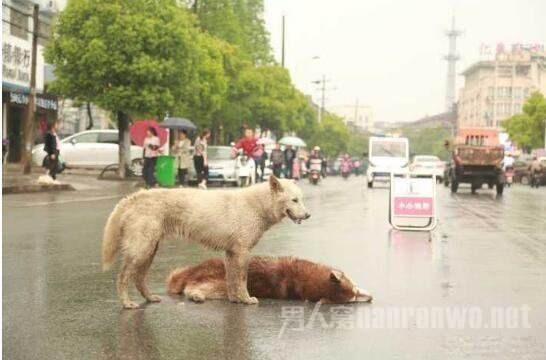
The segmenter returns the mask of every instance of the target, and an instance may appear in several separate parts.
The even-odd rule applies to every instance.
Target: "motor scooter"
[[[238,186],[242,187],[246,187],[252,185],[255,181],[255,163],[253,159],[249,156],[245,154],[241,149],[237,154],[235,170],[237,181]]]
[[[320,181],[321,177],[322,164],[322,160],[318,158],[313,158],[309,160],[309,180],[313,185],[317,185]]]

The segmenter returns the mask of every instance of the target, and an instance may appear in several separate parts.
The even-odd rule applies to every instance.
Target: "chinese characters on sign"
[[[30,82],[30,64],[31,54],[30,49],[24,49],[17,45],[13,45],[3,41],[2,53],[3,61],[3,79],[8,80],[13,80],[26,83]]]
[[[8,34],[4,34],[2,41],[2,66],[3,82],[18,88],[24,88],[28,89],[30,85],[32,54],[32,42]],[[43,46],[38,44],[36,56],[36,91],[43,91],[44,75],[44,69]]]
[[[398,230],[406,230],[431,231],[437,225],[435,199],[435,177],[392,176],[391,179],[389,221],[394,228]],[[418,225],[419,221],[408,221],[408,218],[415,218],[428,219],[428,225]]]
[[[482,43],[479,49],[480,56],[488,56],[496,54],[496,55],[508,53],[515,54],[520,54],[524,52],[529,52],[533,53],[545,51],[545,46],[542,44],[527,44],[517,43],[508,45],[501,42],[493,46],[488,44]]]
[[[394,216],[433,216],[433,202],[431,197],[395,197],[394,210]]]
[[[37,107],[49,110],[57,110],[58,104],[55,99],[50,99],[37,96],[36,99],[36,107]],[[10,95],[10,102],[21,105],[27,105],[29,101],[28,95],[23,93],[11,92]]]

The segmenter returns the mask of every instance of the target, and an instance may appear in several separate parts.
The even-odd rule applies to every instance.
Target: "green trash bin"
[[[171,187],[175,186],[176,168],[176,160],[175,156],[166,155],[162,155],[157,158],[155,173],[156,179],[159,185],[165,187]]]

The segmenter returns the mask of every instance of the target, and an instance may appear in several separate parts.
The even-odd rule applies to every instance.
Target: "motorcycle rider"
[[[350,174],[352,170],[353,166],[352,160],[349,154],[345,153],[342,157],[340,169],[342,174]]]
[[[538,184],[535,184],[535,177],[537,178],[536,181],[539,181],[538,177],[539,177],[543,170],[543,167],[541,163],[538,159],[536,155],[534,157],[533,155],[533,160],[529,166],[528,169],[530,172],[531,182],[531,186],[535,185],[538,186]]]
[[[311,152],[307,164],[307,166],[310,172],[313,171],[317,171],[322,175],[320,176],[324,177],[324,171],[323,167],[324,161],[323,157],[320,152],[320,148],[319,146],[315,146]]]

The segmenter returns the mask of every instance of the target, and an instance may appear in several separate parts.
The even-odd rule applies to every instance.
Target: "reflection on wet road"
[[[216,301],[195,304],[162,294],[163,301],[136,311],[122,311],[115,297],[115,271],[102,273],[99,266],[102,229],[109,213],[122,194],[133,190],[130,186],[117,185],[108,190],[51,194],[5,196],[3,207],[3,335],[4,357],[12,359],[182,359],[219,358],[240,359],[274,358],[283,359],[380,358],[423,359],[454,358],[546,358],[546,189],[533,190],[517,186],[507,190],[502,198],[496,198],[493,191],[483,189],[477,196],[464,189],[452,197],[446,188],[438,188],[439,226],[433,234],[392,231],[387,221],[388,193],[386,189],[366,189],[364,178],[329,178],[316,188],[302,183],[312,218],[300,226],[286,221],[269,231],[253,252],[257,255],[292,255],[329,264],[343,270],[356,282],[374,295],[374,303],[353,305],[351,313],[390,307],[477,307],[485,311],[494,306],[509,307],[530,306],[530,329],[421,329],[413,322],[407,329],[323,328],[320,321],[302,331],[291,326],[278,338],[283,322],[283,307],[302,305],[307,325],[315,304],[264,300],[257,306],[245,306]],[[165,294],[164,279],[171,268],[186,264],[195,264],[219,253],[203,250],[200,246],[171,241],[163,244],[151,270],[149,283],[155,293]],[[330,320],[336,306],[323,305],[316,314]]]

